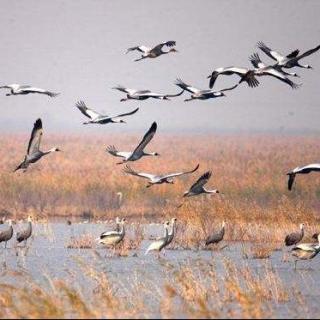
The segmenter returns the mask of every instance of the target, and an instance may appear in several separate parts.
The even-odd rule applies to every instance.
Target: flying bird
[[[180,96],[184,91],[184,90],[176,94],[169,94],[165,95],[157,93],[152,92],[149,90],[139,90],[127,88],[123,86],[119,85],[118,86],[111,88],[122,92],[123,92],[127,94],[127,98],[123,98],[120,100],[121,102],[126,101],[131,99],[136,100],[146,100],[150,98],[158,99],[163,100],[171,100],[168,98]]]
[[[97,124],[118,123],[126,123],[122,118],[126,116],[132,115],[136,113],[139,109],[139,108],[134,109],[133,111],[113,116],[111,116],[103,115],[87,107],[85,103],[82,101],[76,102],[76,106],[81,112],[83,114],[90,119],[89,121],[82,123],[85,124]]]
[[[290,234],[285,237],[285,245],[288,246],[296,245],[298,243],[303,239],[304,235],[304,223],[300,224],[300,231],[298,232],[294,232]]]
[[[255,78],[254,73],[254,71],[246,68],[243,68],[231,66],[232,67],[228,67],[224,68],[223,67],[215,69],[212,73],[212,74],[207,77],[210,78],[209,85],[209,87],[212,89],[218,76],[223,75],[237,75],[241,78],[239,83],[243,82],[247,82],[248,86],[252,88],[256,87],[259,85],[259,81]]]
[[[254,74],[257,76],[270,76],[274,77],[283,82],[289,85],[292,89],[296,89],[300,87],[301,85],[302,84],[297,84],[290,80],[284,72],[279,68],[277,68],[273,66],[268,66],[262,62],[258,54],[256,53],[255,53],[249,57],[250,62],[251,62],[255,69],[254,70]]]
[[[1,86],[0,89],[10,89],[10,93],[7,93],[6,96],[18,95],[35,94],[42,94],[47,95],[50,97],[55,97],[59,95],[59,93],[55,93],[50,91],[39,88],[34,87],[26,85],[12,84],[9,85]]]
[[[173,178],[187,174],[190,174],[194,172],[199,168],[199,163],[195,168],[189,171],[180,172],[176,173],[160,175],[148,174],[150,173],[137,172],[127,165],[123,171],[128,174],[148,179],[148,183],[147,188],[153,186],[151,185],[167,183],[168,184],[172,184],[174,183]]]
[[[194,196],[204,193],[209,194],[215,193],[219,193],[219,191],[215,189],[213,190],[208,190],[204,188],[204,186],[209,180],[212,174],[211,171],[209,171],[200,176],[200,177],[191,187],[188,191],[185,192],[183,197],[187,197]]]
[[[320,164],[316,163],[315,164],[311,164],[301,167],[297,167],[288,173],[287,174],[289,178],[288,179],[288,190],[292,191],[292,187],[295,180],[296,175],[299,174],[307,174],[311,172],[316,172],[320,171]]]
[[[184,90],[185,90],[191,93],[191,98],[183,100],[186,101],[184,102],[195,100],[193,99],[205,100],[213,98],[221,97],[225,96],[224,91],[232,90],[236,88],[238,84],[235,85],[235,86],[218,91],[210,90],[201,90],[192,86],[187,84],[180,79],[177,79],[175,83],[178,86]]]
[[[61,151],[59,148],[55,147],[47,151],[41,151],[40,148],[43,132],[41,119],[37,119],[34,125],[29,142],[28,146],[27,153],[23,161],[14,171],[14,172],[20,169],[22,169],[26,170],[31,163],[34,163],[41,159],[44,156],[49,154],[53,152],[57,152]]]
[[[158,123],[154,122],[153,123],[142,139],[138,146],[135,148],[133,152],[125,152],[119,151],[113,146],[108,146],[107,148],[107,152],[116,157],[120,157],[123,158],[123,161],[116,164],[121,164],[126,162],[129,161],[134,161],[138,160],[144,156],[158,156],[160,155],[156,152],[149,153],[144,151],[144,150],[147,145],[152,139],[156,132],[157,128],[157,124]]]
[[[132,51],[138,51],[142,53],[141,58],[135,60],[133,61],[138,61],[142,60],[146,58],[156,58],[162,55],[167,54],[173,52],[179,52],[173,47],[177,44],[176,43],[175,41],[169,41],[162,43],[152,48],[147,47],[142,45],[143,46],[137,46],[127,49],[126,54]],[[163,51],[163,47],[166,47],[170,49],[167,51]]]
[[[283,68],[288,68],[297,67],[309,69],[313,69],[312,68],[309,64],[304,65],[300,64],[299,61],[304,58],[314,53],[320,49],[320,45],[303,53],[299,55],[300,51],[299,50],[295,50],[286,56],[270,48],[262,42],[261,41],[257,43],[257,47],[261,50],[272,59],[276,61],[277,61],[276,65]]]

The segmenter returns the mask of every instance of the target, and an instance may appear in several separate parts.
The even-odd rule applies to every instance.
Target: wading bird
[[[156,152],[148,153],[144,151],[144,150],[147,145],[152,139],[157,129],[157,123],[155,122],[154,121],[150,128],[144,136],[142,140],[139,144],[134,150],[133,152],[125,152],[119,151],[113,146],[108,146],[107,148],[107,152],[116,157],[120,157],[123,158],[123,161],[116,164],[121,164],[126,162],[129,161],[134,161],[138,160],[144,156],[158,156],[160,155]]]
[[[164,224],[165,236],[152,242],[147,249],[145,253],[146,256],[150,251],[157,251],[158,253],[158,258],[160,255],[161,250],[165,248],[167,246],[169,237],[168,229],[169,227],[169,221],[166,221]]]
[[[122,221],[116,221],[116,223],[118,223],[120,227],[119,230],[111,231],[102,233],[100,236],[99,240],[98,238],[99,243],[104,245],[107,246],[113,246],[115,252],[115,249],[116,245],[123,241],[125,234],[125,229],[124,225],[126,221],[126,219],[124,218],[120,220]]]
[[[14,172],[20,169],[24,169],[26,170],[31,163],[34,163],[41,159],[44,156],[49,154],[53,152],[57,152],[61,151],[59,148],[55,147],[49,150],[44,152],[40,150],[40,146],[43,133],[42,124],[42,123],[41,119],[37,119],[34,125],[29,142],[28,146],[27,153],[23,161],[14,171]]]
[[[165,95],[157,93],[152,92],[149,90],[139,90],[127,88],[120,85],[117,86],[112,88],[122,92],[123,92],[127,94],[127,98],[123,98],[120,100],[121,102],[126,101],[131,99],[136,100],[146,100],[150,98],[158,99],[163,100],[171,100],[168,98],[180,96],[184,91],[184,90],[176,94],[167,94]]]
[[[16,238],[17,242],[20,243],[24,241],[25,245],[26,246],[28,238],[30,238],[32,234],[32,218],[30,215],[27,220],[28,221],[26,229],[23,230],[17,233]]]
[[[311,172],[316,172],[320,171],[320,164],[318,163],[313,163],[315,164],[311,164],[301,167],[297,167],[288,173],[287,174],[289,178],[288,181],[288,190],[292,190],[292,187],[295,180],[296,175],[299,174],[307,174]]]
[[[256,53],[255,53],[249,57],[249,59],[253,66],[255,67],[254,72],[255,76],[270,76],[274,77],[283,82],[289,85],[292,89],[296,89],[300,87],[301,85],[302,84],[297,84],[290,80],[287,76],[288,72],[286,75],[280,68],[277,68],[273,66],[268,66],[262,62],[258,54]]]
[[[294,247],[291,252],[294,257],[299,258],[295,260],[295,268],[296,270],[296,265],[298,260],[309,260],[314,258],[320,251],[320,235],[318,235],[318,242],[317,244],[311,243],[313,244],[299,244]]]
[[[176,232],[176,224],[177,218],[172,218],[171,221],[171,228],[169,232],[168,233],[168,237],[166,245],[167,246],[172,242],[175,236]]]
[[[204,100],[210,99],[212,98],[223,97],[226,95],[222,92],[235,89],[237,86],[236,84],[235,86],[218,91],[210,90],[201,90],[197,88],[191,86],[187,84],[180,79],[177,79],[175,83],[178,86],[184,90],[185,90],[191,93],[191,98],[183,100],[186,101],[184,102],[195,100],[193,99]]]
[[[87,117],[90,118],[90,121],[82,123],[85,125],[88,124],[97,124],[118,123],[126,123],[122,118],[126,116],[132,115],[136,113],[139,109],[139,107],[132,111],[114,116],[111,116],[103,115],[87,107],[85,103],[82,101],[76,102],[76,106],[81,112],[83,114]]]
[[[218,244],[219,242],[223,240],[225,233],[225,221],[223,221],[222,224],[221,228],[218,232],[214,232],[211,236],[207,237],[205,244],[207,246],[211,244]]]
[[[231,66],[232,67],[228,67],[224,68],[223,67],[215,69],[207,78],[210,78],[209,85],[210,88],[212,89],[218,76],[223,75],[237,75],[241,78],[239,83],[243,82],[247,82],[248,86],[252,88],[257,86],[259,85],[259,81],[255,78],[254,73],[254,71],[246,68],[243,68]]]
[[[304,225],[302,222],[300,225],[300,231],[298,232],[294,232],[290,234],[285,237],[285,244],[286,246],[290,246],[298,244],[303,238],[304,234]]]
[[[213,190],[208,190],[204,188],[204,185],[207,183],[211,176],[211,171],[209,171],[200,176],[200,177],[191,187],[189,190],[184,193],[183,197],[186,197],[195,196],[203,193],[208,194],[219,193],[219,191],[215,189]]]
[[[9,218],[8,222],[9,228],[5,230],[0,231],[0,243],[3,242],[5,242],[5,244],[4,248],[6,248],[7,244],[7,240],[8,241],[12,238],[13,234],[13,231],[12,222]]]
[[[147,188],[151,187],[152,185],[159,184],[167,183],[168,184],[173,184],[174,182],[174,178],[180,176],[187,174],[190,174],[194,172],[199,168],[199,163],[195,168],[190,171],[181,172],[163,175],[157,175],[146,173],[141,172],[137,172],[127,165],[124,169],[123,171],[128,174],[144,178],[149,180],[148,183]]]
[[[313,68],[309,65],[303,65],[299,63],[299,59],[300,60],[314,53],[320,49],[320,45],[303,53],[299,55],[300,50],[295,50],[286,56],[285,56],[278,52],[271,49],[266,45],[262,42],[258,42],[257,47],[261,50],[272,59],[278,62],[277,63],[276,65],[282,68],[288,68],[297,67],[309,69]]]
[[[138,46],[127,49],[126,54],[132,51],[136,51],[136,50],[142,53],[142,57],[133,61],[138,61],[142,60],[146,58],[156,58],[164,54],[167,54],[173,52],[179,52],[174,48],[172,48],[176,45],[176,41],[168,41],[158,45],[153,48],[151,48],[144,46]],[[169,49],[168,51],[164,51],[162,50],[164,46],[168,47]]]
[[[9,85],[1,86],[0,89],[10,89],[10,93],[7,93],[6,96],[18,95],[37,94],[42,94],[47,95],[50,97],[55,97],[59,95],[59,93],[56,93],[48,91],[43,89],[30,86],[26,85],[12,84]]]

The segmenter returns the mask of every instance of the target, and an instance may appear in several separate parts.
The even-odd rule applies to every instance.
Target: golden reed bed
[[[111,219],[118,215],[125,216],[132,222],[159,222],[166,218],[175,216],[184,223],[180,225],[180,231],[189,231],[191,243],[201,239],[223,220],[227,221],[226,240],[282,241],[285,233],[295,230],[300,222],[305,222],[308,235],[316,230],[319,221],[320,187],[320,175],[299,176],[292,192],[287,191],[287,171],[297,166],[319,161],[320,140],[316,137],[310,136],[236,135],[204,135],[192,136],[166,135],[161,133],[148,145],[148,150],[160,152],[161,156],[143,159],[129,164],[137,170],[154,173],[164,173],[190,169],[200,162],[200,169],[192,175],[175,180],[175,184],[157,186],[147,189],[144,179],[125,175],[122,171],[123,165],[116,165],[119,159],[107,154],[105,149],[108,144],[113,144],[121,150],[131,150],[140,138],[140,134],[125,135],[85,136],[46,136],[43,142],[43,149],[57,145],[62,149],[62,153],[50,155],[31,167],[27,173],[12,173],[13,169],[22,160],[26,147],[28,135],[10,136],[3,136],[0,143],[0,215],[10,214],[15,218],[21,218],[31,214],[40,219],[54,217],[92,217],[97,220]],[[213,176],[207,186],[217,188],[224,194],[187,199],[180,209],[183,193],[205,170],[213,170]],[[123,202],[119,202],[118,192],[123,192]]]

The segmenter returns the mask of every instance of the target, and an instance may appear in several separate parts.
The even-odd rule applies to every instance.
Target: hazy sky
[[[320,51],[303,61],[312,65],[314,70],[297,69],[302,78],[293,80],[304,84],[299,90],[293,90],[284,83],[268,77],[260,78],[260,88],[252,89],[243,84],[234,91],[227,92],[228,97],[213,100],[184,103],[185,96],[169,101],[119,102],[122,94],[110,88],[117,84],[139,89],[148,89],[162,93],[175,93],[178,89],[173,83],[176,77],[181,77],[184,81],[200,88],[207,88],[209,82],[206,78],[214,68],[233,65],[245,67],[249,65],[248,56],[256,50],[255,46],[259,39],[280,52],[287,53],[298,48],[303,51],[314,47],[320,43],[320,1],[255,1],[216,1],[212,0],[200,1],[189,0],[141,1],[122,0],[110,1],[1,1],[0,20],[1,57],[0,82],[4,84],[14,83],[29,84],[62,93],[55,99],[39,95],[5,97],[5,91],[0,91],[1,130],[7,132],[29,132],[37,116],[42,118],[48,132],[76,132],[83,131],[106,134],[126,130],[146,130],[155,119],[162,131],[184,132],[192,130],[196,132],[222,130],[251,131],[278,130],[282,127],[284,132],[308,130],[319,130],[320,109],[319,100],[320,66]],[[103,111],[109,114],[131,110],[139,105],[141,110],[129,119],[127,125],[83,126],[84,117],[74,106],[76,101],[81,99],[98,111]],[[124,54],[126,48],[137,45],[152,46],[167,40],[176,40],[179,53],[163,56],[158,59],[133,62],[139,53]],[[238,82],[238,77],[221,77],[216,84],[217,90]],[[259,54],[267,62],[271,60],[263,54]]]

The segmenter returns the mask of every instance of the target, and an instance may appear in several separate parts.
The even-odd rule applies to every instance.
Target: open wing
[[[176,41],[169,41],[159,44],[152,49],[152,50],[156,51],[161,50],[164,46],[171,47],[175,46],[176,45]]]
[[[130,51],[134,51],[136,50],[140,52],[145,53],[149,52],[152,49],[145,46],[136,46],[134,47],[128,48],[126,52],[126,54],[130,52]]]
[[[191,93],[197,93],[201,91],[197,88],[191,86],[187,84],[180,79],[179,78],[177,79],[176,80],[175,84],[184,90],[185,90]]]
[[[293,173],[289,173],[288,176],[289,176],[288,181],[288,190],[291,191],[292,189],[293,184],[295,179],[295,174]]]
[[[190,191],[196,191],[203,188],[203,186],[207,183],[210,178],[212,174],[211,171],[209,171],[205,173],[191,186]]]
[[[296,58],[300,59],[299,60],[310,55],[314,53],[320,49],[320,45],[318,45],[318,46],[305,52]]]
[[[118,85],[112,88],[113,89],[118,90],[122,92],[127,93],[131,95],[136,93],[137,91],[137,90],[124,87],[125,86]]]
[[[20,86],[20,91],[26,93],[35,93],[48,95],[50,97],[55,97],[59,95],[59,93],[50,92],[50,91],[39,88],[32,87],[28,86]]]
[[[119,157],[125,158],[130,154],[127,152],[121,152],[116,149],[115,146],[111,145],[113,146],[109,146],[106,148],[107,152],[114,156]]]
[[[133,110],[133,111],[121,114],[118,115],[113,117],[114,118],[122,117],[134,114],[139,110],[139,107]]]
[[[101,116],[102,115],[93,110],[87,107],[85,103],[82,101],[80,101],[76,103],[76,107],[80,110],[83,115],[84,113],[84,115],[92,120],[96,119],[96,118]]]
[[[39,119],[38,118],[34,124],[34,125],[29,142],[27,152],[28,155],[30,155],[38,151],[39,151],[41,141],[43,133],[42,124],[42,122],[40,118]]]
[[[234,89],[239,85],[237,84],[231,87],[220,90],[218,91],[221,92],[232,90]]]
[[[252,54],[249,58],[249,60],[255,68],[265,68],[266,66],[261,60],[258,54],[256,53]]]
[[[265,74],[268,75],[272,76],[285,83],[289,85],[293,89],[298,89],[301,85],[302,84],[297,84],[295,83],[285,76],[285,74],[271,67],[272,68],[268,68]]]
[[[125,173],[136,176],[148,179],[150,180],[155,177],[155,175],[144,173],[137,172],[130,167],[131,166],[126,165],[124,169],[123,170]]]
[[[174,173],[166,175],[161,176],[161,178],[171,178],[187,174],[190,174],[198,170],[199,166],[199,163],[195,168],[189,171],[180,172],[178,173]]]
[[[155,122],[154,121],[150,128],[144,136],[142,140],[133,152],[134,153],[138,152],[142,152],[146,146],[152,139],[155,133],[156,133],[157,127],[157,123]]]
[[[179,93],[175,94],[168,94],[164,96],[168,98],[172,97],[176,97],[182,95],[185,90],[183,88]]]
[[[297,57],[299,53],[299,50],[297,49],[291,52],[291,53],[286,56],[286,58],[291,59]]]
[[[283,55],[278,52],[273,50],[267,46],[262,42],[261,41],[257,43],[257,47],[261,50],[272,59],[277,61],[280,62],[284,57]]]

